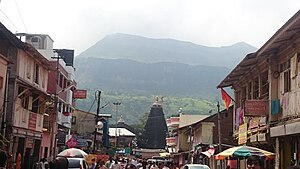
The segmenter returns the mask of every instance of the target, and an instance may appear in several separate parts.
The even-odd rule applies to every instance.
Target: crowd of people
[[[173,163],[169,162],[148,162],[144,159],[140,159],[132,158],[133,159],[127,158],[114,158],[116,159],[111,158],[105,163],[104,161],[100,160],[96,163],[92,162],[92,163],[89,168],[92,169],[175,169],[177,168],[178,169]]]

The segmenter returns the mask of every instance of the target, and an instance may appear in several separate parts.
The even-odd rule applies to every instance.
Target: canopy
[[[256,156],[264,157],[269,158],[274,158],[274,153],[254,147],[244,145],[242,146],[241,146],[230,148],[216,155],[216,159],[221,160],[227,158],[227,157],[232,158],[246,158],[253,155]]]
[[[57,155],[59,156],[72,157],[81,158],[85,158],[88,154],[83,151],[83,150],[75,148],[72,148],[64,150]]]

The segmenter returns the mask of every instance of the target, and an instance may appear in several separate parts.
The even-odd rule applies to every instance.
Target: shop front
[[[42,137],[42,133],[36,132],[31,131],[18,128],[14,128],[13,131],[13,142],[12,147],[13,149],[14,161],[17,161],[18,154],[22,155],[21,156],[21,165],[23,169],[30,169],[39,161],[40,155],[40,150]]]
[[[270,133],[271,137],[275,138],[276,144],[276,161],[275,166],[278,166],[275,168],[286,168],[292,166],[296,164],[299,164],[300,160],[300,123],[299,121],[297,122],[291,122],[289,123],[276,126],[270,128]]]

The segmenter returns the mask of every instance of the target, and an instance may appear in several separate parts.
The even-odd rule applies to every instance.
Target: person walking
[[[247,169],[264,169],[264,163],[262,159],[258,156],[250,156],[247,160]]]
[[[97,161],[93,158],[91,161],[91,164],[89,168],[92,169],[96,169],[96,165],[95,161]],[[99,161],[100,161],[100,160],[99,159]]]
[[[109,168],[110,168],[110,167],[113,162],[113,160],[111,156],[109,159],[105,164],[106,167]]]
[[[109,169],[121,169],[121,166],[118,161],[120,160],[116,159],[115,162],[116,163],[112,163]]]

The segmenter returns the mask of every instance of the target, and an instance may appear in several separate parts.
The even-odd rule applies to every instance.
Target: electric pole
[[[97,97],[97,109],[95,121],[95,124],[94,137],[93,151],[95,154],[96,150],[96,142],[97,128],[96,126],[98,125],[98,121],[100,110],[100,103],[101,95],[101,91],[99,91],[97,90],[95,94],[95,96]],[[98,93],[98,96],[96,96],[97,95]]]
[[[220,116],[220,105],[218,100],[217,104],[217,108],[218,120],[218,135],[219,147],[218,145],[219,153],[222,151],[221,134],[221,130],[220,126],[221,128],[220,119],[221,121]],[[220,161],[220,168],[222,169],[222,161]]]

